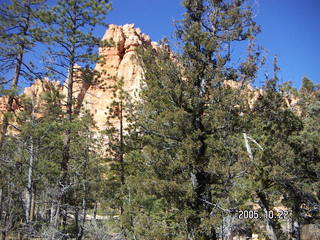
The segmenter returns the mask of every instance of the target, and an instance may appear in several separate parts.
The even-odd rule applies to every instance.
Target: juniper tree
[[[294,240],[298,240],[302,238],[301,233],[301,229],[303,224],[317,223],[319,216],[319,178],[320,168],[319,170],[320,157],[318,144],[319,140],[319,131],[317,122],[319,121],[319,86],[315,85],[312,81],[305,77],[301,88],[296,97],[298,97],[299,101],[296,107],[304,128],[299,133],[292,136],[289,141],[294,153],[286,171],[292,177],[289,179],[281,179],[281,183],[284,191],[283,195],[284,195],[283,203],[291,212],[291,221],[292,225],[289,237]]]
[[[250,175],[248,175],[247,185],[253,201],[257,201],[262,210],[261,214],[266,217],[269,211],[274,212],[274,207],[280,204],[281,195],[280,190],[280,181],[275,179],[290,177],[286,173],[286,165],[292,155],[292,149],[288,141],[289,137],[301,129],[301,124],[299,120],[288,107],[285,102],[284,97],[278,90],[278,79],[277,75],[279,69],[275,60],[274,67],[274,76],[270,79],[266,80],[263,92],[255,102],[248,119],[248,133],[255,143],[251,143],[252,149],[251,162],[247,163],[250,170]],[[285,237],[282,232],[278,220],[274,218],[264,217],[266,230],[266,233],[270,239],[282,239]]]
[[[246,185],[247,191],[251,192],[252,200],[257,201],[264,212],[270,212],[277,215],[276,207],[283,206],[288,210],[285,218],[279,219],[266,216],[265,221],[268,237],[272,239],[300,239],[300,225],[308,219],[311,222],[315,220],[317,212],[315,208],[319,200],[315,194],[318,182],[316,178],[318,170],[317,164],[318,160],[317,148],[315,143],[315,139],[312,135],[309,127],[314,128],[314,122],[306,124],[306,119],[311,120],[316,114],[310,118],[306,118],[306,112],[302,111],[303,101],[303,96],[301,99],[301,105],[291,106],[289,99],[297,98],[297,91],[287,84],[281,89],[279,89],[277,73],[279,69],[275,60],[274,67],[274,75],[271,79],[267,79],[262,93],[255,103],[252,109],[247,113],[248,117],[248,133],[254,141],[251,145],[252,150],[249,145],[251,162],[249,161],[247,165],[250,170],[251,174],[246,176],[247,178]],[[289,236],[282,232],[280,224],[287,223],[292,221],[292,226],[288,228]],[[308,90],[313,89],[308,81]],[[309,213],[313,211],[314,216]],[[310,95],[307,99],[311,100]]]
[[[252,19],[252,9],[245,7],[245,1],[182,1],[186,11],[184,19],[177,28],[177,36],[182,45],[182,56],[175,56],[162,49],[145,53],[142,57],[145,71],[140,98],[142,102],[136,108],[135,117],[137,133],[141,140],[137,146],[143,149],[134,151],[128,157],[128,161],[132,160],[132,164],[141,170],[128,180],[128,190],[131,197],[131,203],[128,202],[128,226],[136,238],[147,239],[182,239],[217,239],[218,235],[221,211],[225,210],[223,205],[232,179],[234,165],[238,160],[238,153],[241,149],[239,141],[243,125],[240,115],[241,111],[239,93],[240,89],[225,86],[225,80],[243,81],[245,73],[240,74],[241,70],[231,67],[230,62],[232,58],[230,48],[233,42],[253,39],[259,29]],[[139,229],[140,224],[147,226],[145,230]],[[144,210],[139,211],[140,205],[145,206]],[[138,187],[138,182],[143,182],[142,186]],[[130,211],[136,214],[130,217]]]

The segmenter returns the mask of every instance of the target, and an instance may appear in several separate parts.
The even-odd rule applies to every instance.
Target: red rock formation
[[[124,83],[123,89],[131,95],[134,99],[136,91],[140,88],[140,81],[142,77],[142,68],[135,57],[136,57],[136,48],[139,46],[152,46],[157,49],[156,43],[150,41],[150,37],[144,34],[142,34],[140,28],[135,28],[133,24],[129,24],[122,26],[113,25],[111,24],[103,37],[103,40],[114,42],[113,46],[99,49],[99,52],[103,59],[103,63],[97,64],[95,69],[101,73],[101,83],[96,86],[93,86],[89,88],[83,100],[83,107],[89,110],[93,115],[98,127],[101,129],[105,128],[107,107],[111,104],[112,100],[113,90],[111,87],[117,81],[122,79]]]

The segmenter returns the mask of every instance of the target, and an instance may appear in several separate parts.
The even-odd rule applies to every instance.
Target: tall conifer
[[[244,73],[229,64],[232,58],[231,49],[233,42],[253,39],[259,29],[252,19],[252,10],[242,1],[213,1],[190,0],[182,2],[186,10],[184,20],[177,26],[177,36],[182,45],[182,56],[176,56],[169,53],[164,45],[156,52],[151,50],[141,56],[145,69],[143,87],[140,95],[142,103],[138,105],[135,112],[137,135],[141,141],[137,146],[138,151],[134,151],[128,157],[128,161],[132,160],[134,165],[141,170],[128,180],[131,205],[128,201],[128,215],[134,211],[136,215],[127,218],[129,226],[135,236],[146,240],[149,232],[152,239],[158,239],[161,234],[163,239],[216,239],[221,235],[220,218],[222,213],[228,214],[230,204],[225,201],[234,176],[234,166],[238,161],[237,155],[241,150],[240,141],[243,124],[241,120],[241,100],[239,96],[240,89],[225,86],[225,80],[232,80],[240,85],[249,78],[248,74]],[[137,225],[146,224],[147,228],[144,232]],[[145,210],[139,211],[139,205],[145,206]],[[137,187],[138,182],[143,182],[142,186]],[[248,78],[242,78],[245,74]]]
[[[58,0],[57,4],[48,12],[43,17],[43,21],[49,25],[48,40],[51,44],[48,54],[47,63],[47,67],[52,76],[57,76],[60,81],[65,81],[65,86],[67,90],[65,108],[65,128],[61,164],[61,177],[59,182],[61,194],[60,200],[62,205],[63,225],[66,226],[67,214],[69,183],[69,162],[71,157],[70,146],[71,148],[72,123],[78,113],[74,107],[76,105],[74,87],[76,79],[86,83],[83,84],[92,84],[94,77],[87,79],[84,71],[91,71],[92,65],[98,58],[96,52],[100,42],[93,34],[96,26],[103,24],[107,13],[110,8],[110,4],[108,0],[97,1],[91,0]]]
[[[41,39],[43,32],[40,27],[40,15],[43,10],[45,0],[25,0],[21,1],[13,0],[8,3],[1,3],[0,8],[0,62],[0,72],[5,76],[2,81],[1,85],[10,85],[7,100],[7,111],[4,115],[1,127],[0,144],[0,148],[2,147],[10,121],[10,117],[14,111],[13,107],[14,103],[18,104],[17,102],[16,95],[18,94],[19,86],[21,79],[27,80],[31,80],[42,76],[34,69],[34,65],[30,60],[26,60],[26,56],[30,57],[30,53]]]

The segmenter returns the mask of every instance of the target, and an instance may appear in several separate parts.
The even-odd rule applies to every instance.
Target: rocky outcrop
[[[14,115],[17,115],[20,111],[24,111],[25,106],[23,106],[23,101],[20,99],[27,98],[31,99],[34,105],[34,109],[35,109],[34,113],[37,118],[42,117],[44,113],[38,110],[46,103],[42,98],[43,94],[50,91],[52,88],[62,93],[63,89],[59,82],[53,81],[47,79],[41,80],[37,79],[30,87],[26,87],[23,92],[19,97],[15,97],[13,102],[12,109],[8,109],[8,96],[0,97],[0,124],[2,121],[3,117],[6,112],[10,112]],[[13,122],[8,127],[8,134],[15,133],[16,129],[13,126],[16,124]]]
[[[123,82],[123,90],[127,92],[131,97],[135,98],[137,90],[140,88],[140,81],[142,77],[142,68],[136,58],[136,47],[141,46],[157,48],[157,44],[151,41],[149,36],[143,34],[139,28],[135,28],[134,24],[128,24],[123,26],[119,26],[110,24],[102,40],[105,40],[112,45],[108,47],[100,48],[99,53],[101,57],[101,61],[97,64],[95,70],[101,73],[101,78],[98,80],[99,84],[91,86],[86,93],[83,100],[83,107],[91,112],[93,115],[98,127],[101,129],[105,128],[106,120],[106,112],[112,101],[113,91],[112,87],[117,81],[122,80]]]

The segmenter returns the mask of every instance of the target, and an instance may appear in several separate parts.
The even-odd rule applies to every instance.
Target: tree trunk
[[[82,207],[82,213],[83,217],[82,224],[84,226],[86,221],[87,207],[87,200],[88,190],[87,185],[85,182],[83,185],[83,190],[85,194],[84,198],[83,196]]]
[[[124,154],[124,150],[123,133],[123,107],[122,98],[120,101],[120,138],[120,151],[119,156],[121,171],[121,178],[122,196],[122,200],[124,196],[123,191],[123,187],[125,184],[125,170],[123,154]],[[124,211],[123,206],[123,201],[122,201],[120,209],[120,215],[122,216]]]
[[[273,221],[267,218],[266,221],[266,226],[267,234],[270,238],[272,240],[277,240],[276,232],[274,227],[273,225]],[[265,212],[267,212],[266,209]]]
[[[297,220],[294,220],[292,224],[292,240],[299,240],[301,239],[301,235],[300,224]]]
[[[96,200],[94,206],[93,217],[94,221],[96,221],[97,211],[97,202]]]
[[[23,240],[23,234],[20,232],[17,233],[18,237],[19,240]]]
[[[85,154],[84,171],[83,176],[83,180],[84,178],[82,185],[83,194],[82,203],[82,220],[80,224],[78,224],[77,229],[77,240],[81,240],[83,238],[84,230],[86,219],[87,201],[88,196],[87,177],[87,170],[89,158],[88,149],[88,144],[86,145]],[[88,141],[88,136],[87,139]]]
[[[8,204],[6,209],[8,210],[4,216],[3,222],[2,239],[2,240],[6,240],[8,228],[7,223],[8,225],[10,211],[11,209],[11,205],[12,199],[10,186],[8,185],[7,196],[9,199]]]
[[[79,230],[79,236],[78,240],[81,240],[83,237],[85,226],[86,221],[87,207],[88,190],[87,184],[86,181],[83,184],[83,188],[84,196],[82,200],[83,200],[82,203],[82,223]]]
[[[198,77],[198,81],[196,82],[195,86],[199,90],[198,95],[201,101],[193,117],[193,125],[196,131],[198,131],[201,133],[198,137],[199,146],[196,150],[197,153],[194,165],[192,166],[191,175],[191,179],[196,196],[194,204],[194,210],[199,211],[205,210],[208,216],[209,216],[212,211],[212,205],[210,204],[212,201],[212,197],[210,189],[212,182],[211,175],[204,170],[204,168],[207,164],[208,159],[206,157],[206,153],[207,147],[205,129],[202,120],[204,112],[204,101],[201,100],[205,95],[205,83],[203,77],[204,72],[201,72]],[[217,239],[215,227],[211,225],[209,233],[201,233],[201,238],[205,240],[213,240]],[[195,222],[196,227],[192,231],[199,227],[202,221],[199,217]],[[198,163],[202,167],[198,169]]]
[[[79,211],[77,207],[75,209],[75,216],[74,214],[75,220],[75,227],[77,231],[76,236],[76,240],[79,240],[80,233],[79,228],[80,230],[79,217]]]
[[[3,207],[3,187],[1,187],[0,190],[0,224],[2,224]],[[6,239],[6,232],[3,230],[1,233],[1,239],[4,240]],[[6,225],[4,224],[3,224],[4,226]]]
[[[77,231],[78,231],[77,236],[77,240],[81,240],[83,237],[83,233],[85,225],[86,219],[87,196],[87,188],[86,183],[83,183],[83,188],[84,196],[82,200],[82,220],[81,224],[78,224]]]
[[[32,197],[31,206],[30,217],[30,221],[33,221],[35,217],[36,213],[36,189],[34,183],[33,186],[33,190]]]
[[[30,154],[28,170],[28,177],[27,188],[27,192],[26,211],[26,223],[29,223],[30,221],[31,214],[31,210],[33,199],[32,178],[33,170],[34,154],[34,150],[33,139],[31,136]]]
[[[54,221],[55,211],[54,203],[52,203],[50,210],[50,218],[49,223],[52,227]]]
[[[273,220],[267,217],[268,215],[269,209],[270,211],[269,204],[267,198],[264,193],[260,192],[257,192],[257,195],[260,201],[259,202],[260,206],[263,210],[265,213],[265,217],[266,229],[268,237],[272,240],[276,240],[278,239],[277,237],[275,224]]]
[[[58,224],[58,220],[60,211],[60,203],[59,201],[56,203],[53,201],[51,205],[50,214],[50,220],[49,222],[50,226],[56,228]]]
[[[31,134],[30,140],[30,144],[29,155],[30,153],[28,168],[28,173],[27,188],[27,192],[26,211],[26,223],[28,224],[31,220],[32,212],[33,192],[33,169],[35,153],[33,136]],[[36,104],[35,102],[36,94],[34,91],[32,94],[32,106],[31,121],[32,127],[34,130],[35,126],[35,108]]]
[[[3,187],[1,187],[0,190],[0,224],[2,220],[3,208]]]
[[[229,213],[227,213],[227,216],[223,217],[224,227],[224,232],[223,236],[224,235],[226,240],[232,240],[233,238],[232,228],[234,219],[233,220],[233,216]]]
[[[71,131],[70,127],[68,127],[65,132],[65,134],[63,142],[63,148],[61,166],[60,188],[61,196],[61,209],[63,213],[62,215],[63,221],[63,229],[65,229],[67,222],[67,216],[68,194],[69,183],[68,174],[68,168],[70,157],[70,137]],[[72,121],[73,109],[73,84],[74,64],[72,59],[71,62],[69,69],[69,73],[67,81],[67,88],[68,88],[66,108],[67,108],[67,119],[70,123]]]
[[[299,217],[300,208],[299,203],[292,208],[291,226],[291,240],[300,240],[301,238],[301,228],[298,215]]]

